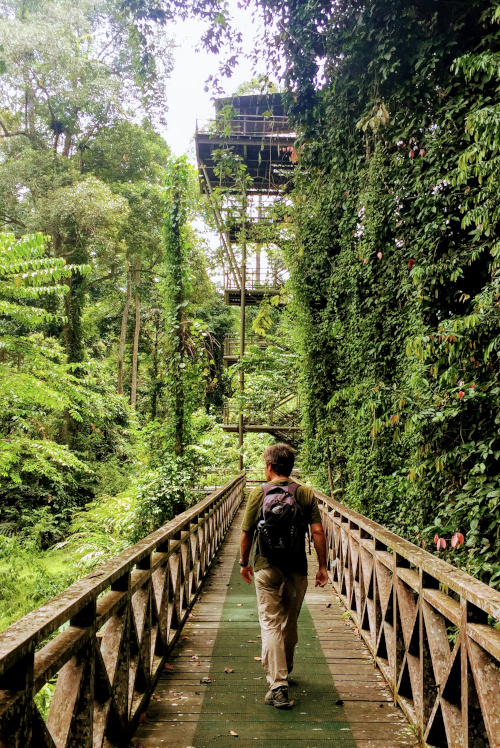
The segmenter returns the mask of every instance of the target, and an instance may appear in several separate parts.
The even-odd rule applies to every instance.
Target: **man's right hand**
[[[320,567],[317,573],[315,583],[315,587],[324,587],[327,583],[329,581],[327,567]]]
[[[241,576],[243,580],[250,584],[252,583],[253,571],[253,567],[251,566],[244,566],[246,567],[241,567],[240,572]]]

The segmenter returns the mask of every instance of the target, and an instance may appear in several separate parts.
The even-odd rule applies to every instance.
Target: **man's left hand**
[[[324,587],[327,583],[329,581],[328,574],[326,567],[320,567],[316,575],[315,587]]]

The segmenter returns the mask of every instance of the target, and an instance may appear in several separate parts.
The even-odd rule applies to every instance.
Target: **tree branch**
[[[4,123],[0,117],[0,129],[3,131],[0,134],[0,138],[5,138],[12,137],[20,135],[24,135],[29,138],[30,136],[27,131],[18,130],[13,132],[9,132],[6,127]]]
[[[3,215],[2,217],[1,215],[1,222],[5,224],[16,225],[25,228],[25,225],[26,226],[24,222],[20,220],[7,215]]]
[[[119,277],[124,275],[127,271],[125,269],[121,272],[111,273],[105,276],[95,279],[89,283],[85,286],[85,291],[86,291],[91,287],[96,284],[107,280],[110,279]]]

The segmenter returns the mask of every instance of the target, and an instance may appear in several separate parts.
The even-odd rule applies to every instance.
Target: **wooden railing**
[[[207,132],[221,137],[232,138],[236,137],[251,138],[260,138],[264,137],[275,138],[296,136],[289,123],[288,117],[284,116],[273,116],[265,117],[262,115],[246,115],[236,115],[229,124],[220,119],[200,119],[196,121],[196,134]]]
[[[256,408],[249,408],[245,410],[243,421],[244,425],[249,426],[264,424],[275,427],[277,430],[281,428],[291,428],[301,432],[301,404],[300,399],[295,393],[280,401],[276,404],[272,404],[268,409],[262,411]],[[227,426],[238,424],[239,410],[238,405],[226,401],[223,406],[223,423]]]
[[[226,333],[224,340],[224,357],[239,357],[240,351],[240,341],[241,339],[239,334],[230,333]],[[261,351],[269,346],[269,342],[263,337],[256,335],[247,335],[245,338],[245,344],[258,347]]]
[[[500,631],[496,626],[500,620],[500,593],[450,564],[405,540],[321,493],[315,492],[322,512],[329,550],[329,563],[334,587],[392,689],[395,700],[404,711],[416,736],[423,745],[445,748],[500,748]]]
[[[0,636],[0,748],[99,748],[127,745],[153,691],[157,680],[188,616],[205,576],[243,497],[246,475],[240,474],[210,496],[125,551],[4,631]],[[42,718],[34,700],[35,695],[56,675],[57,680],[46,723]]]
[[[246,281],[245,288],[249,291],[265,291],[270,293],[276,291],[284,283],[287,278],[287,271],[283,270],[277,271],[270,270],[259,272],[255,270],[246,270]],[[232,274],[228,272],[225,277],[224,284],[224,288],[228,290],[237,290],[242,287],[235,279]]]

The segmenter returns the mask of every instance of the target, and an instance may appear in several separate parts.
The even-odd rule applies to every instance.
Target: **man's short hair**
[[[280,443],[267,447],[263,455],[265,463],[271,466],[272,470],[278,475],[289,476],[293,470],[295,458],[295,454],[292,448],[288,444]]]

